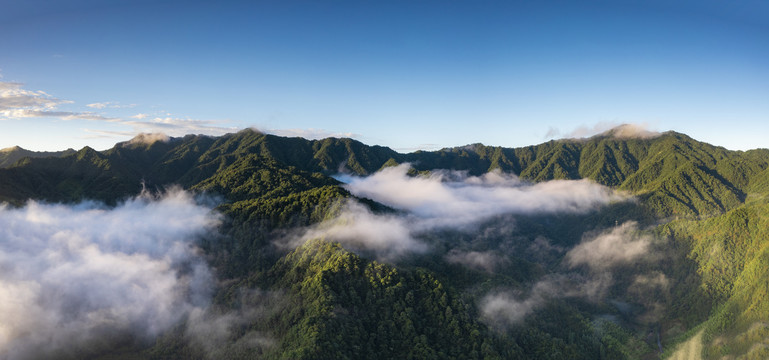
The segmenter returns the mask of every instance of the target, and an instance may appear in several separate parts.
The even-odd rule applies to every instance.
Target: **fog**
[[[320,237],[339,242],[353,249],[372,250],[382,259],[391,259],[408,253],[429,251],[429,246],[420,240],[420,235],[437,230],[476,230],[480,223],[502,215],[517,215],[568,213],[582,213],[590,211],[612,202],[627,200],[626,196],[607,187],[584,180],[557,180],[539,183],[530,183],[519,180],[515,175],[495,171],[479,176],[470,176],[463,172],[449,171],[435,171],[427,176],[408,176],[410,165],[405,164],[394,167],[386,168],[368,177],[337,176],[348,183],[344,187],[356,196],[371,199],[400,211],[399,213],[379,214],[354,201],[347,202],[336,218],[307,229],[289,242],[295,247],[307,240]],[[491,272],[503,259],[492,258],[489,254],[455,252],[446,256],[448,261]]]
[[[0,358],[14,359],[75,357],[129,338],[141,340],[151,339],[185,318],[190,312],[208,305],[214,282],[212,273],[199,254],[194,241],[216,228],[221,217],[209,207],[197,204],[191,195],[181,190],[172,190],[157,198],[145,194],[129,200],[114,208],[88,202],[75,205],[58,205],[30,202],[22,208],[0,207],[0,319]]]
[[[585,234],[580,244],[568,251],[564,257],[565,269],[557,273],[546,275],[534,283],[528,291],[497,289],[486,294],[479,302],[482,319],[487,323],[497,328],[504,328],[520,324],[529,315],[546,305],[548,301],[561,298],[574,297],[593,302],[601,302],[605,299],[610,287],[614,285],[615,272],[619,266],[658,258],[658,254],[652,249],[653,237],[640,231],[636,222],[630,221],[610,229]],[[636,274],[626,292],[647,309],[639,320],[649,322],[658,318],[663,308],[661,298],[669,289],[668,279],[660,272],[654,271],[648,274]],[[648,299],[652,291],[657,291],[656,298]],[[589,271],[578,271],[581,267]]]
[[[610,267],[630,262],[642,258],[649,253],[652,237],[639,232],[636,222],[631,221],[609,230],[593,236],[585,236],[582,242],[567,253],[566,259],[570,266],[586,265],[593,270],[604,270]]]
[[[424,226],[460,227],[478,222],[500,214],[580,213],[589,211],[607,203],[624,200],[625,196],[615,192],[611,189],[587,180],[555,180],[538,183],[530,183],[522,181],[515,175],[494,171],[478,176],[469,176],[465,173],[453,171],[435,171],[427,176],[408,176],[410,164],[403,164],[398,166],[386,168],[368,177],[349,177],[345,188],[357,196],[371,199],[394,208],[405,210],[425,220]]]

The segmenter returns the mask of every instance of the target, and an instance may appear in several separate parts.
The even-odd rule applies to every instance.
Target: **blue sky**
[[[0,148],[16,145],[37,151],[89,146],[103,150],[140,132],[164,132],[174,137],[189,133],[221,134],[250,126],[275,134],[311,137],[350,136],[369,144],[387,145],[403,152],[476,143],[513,147],[535,144],[554,138],[588,135],[622,123],[640,124],[657,131],[675,130],[713,144],[740,150],[769,146],[769,3],[758,1],[366,1],[120,1],[27,1],[0,1]]]

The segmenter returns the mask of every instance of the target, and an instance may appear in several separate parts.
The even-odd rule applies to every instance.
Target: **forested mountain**
[[[17,146],[8,148],[0,149],[0,168],[3,168],[11,166],[19,160],[26,157],[34,158],[49,157],[60,157],[65,155],[69,155],[75,152],[75,150],[71,149],[55,152],[36,152],[27,150]]]
[[[652,136],[628,136],[617,129],[588,139],[563,139],[517,149],[477,145],[403,154],[349,139],[310,140],[275,136],[249,130],[218,137],[188,135],[181,138],[140,137],[100,152],[87,147],[76,152],[0,159],[0,200],[21,207],[29,200],[69,204],[94,199],[112,207],[136,195],[178,186],[213,200],[224,217],[217,234],[200,239],[198,245],[217,279],[209,312],[224,316],[236,311],[241,317],[214,346],[189,336],[193,317],[151,339],[104,339],[97,348],[60,353],[62,358],[122,358],[451,359],[650,359],[682,355],[677,346],[698,341],[704,358],[764,358],[769,356],[769,239],[767,218],[769,186],[769,150],[733,151],[699,142],[681,133],[668,132]],[[408,208],[409,195],[401,202],[364,193],[333,178],[342,175],[374,180],[379,173],[392,178],[408,162],[408,180],[450,182],[449,191],[477,185],[469,199],[478,199],[484,188],[497,190],[487,199],[500,199],[500,191],[516,190],[515,196],[592,194],[589,204],[571,197],[553,211],[548,203],[526,211],[524,205],[480,215],[451,218],[448,225],[434,225],[463,209]],[[378,217],[387,226],[374,230],[413,242],[363,244],[369,218]],[[343,236],[338,232],[358,223],[366,224]],[[394,186],[392,192],[408,191]]]

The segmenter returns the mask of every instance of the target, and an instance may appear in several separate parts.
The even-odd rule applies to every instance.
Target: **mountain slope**
[[[248,130],[220,137],[190,136],[179,138],[141,137],[101,152],[88,148],[56,158],[26,158],[0,171],[0,199],[20,205],[29,198],[63,203],[95,198],[113,205],[144,190],[154,191],[176,185],[221,199],[218,209],[227,216],[220,235],[199,244],[221,281],[214,301],[224,314],[239,306],[241,294],[255,288],[280,294],[283,303],[259,321],[244,322],[234,334],[254,331],[273,335],[275,342],[257,352],[263,358],[381,358],[655,358],[659,350],[687,331],[702,330],[706,356],[763,356],[769,319],[766,280],[769,177],[769,150],[731,151],[693,140],[686,135],[670,132],[647,138],[622,138],[611,132],[588,139],[553,141],[517,149],[476,145],[406,154],[348,139],[311,140],[279,137]],[[558,179],[588,179],[635,195],[639,202],[615,204],[587,214],[498,218],[475,229],[482,233],[441,231],[421,236],[432,246],[431,251],[389,265],[317,238],[291,251],[274,246],[275,239],[334,216],[351,194],[330,176],[339,172],[368,176],[383,167],[407,162],[418,172],[440,169],[479,175],[494,170],[513,173],[532,183]],[[618,220],[638,222],[666,236],[657,246],[665,250],[652,261],[633,263],[610,275],[604,300],[585,300],[579,295],[539,296],[538,285],[554,281],[575,281],[598,276],[589,269],[573,269],[565,255],[585,239],[618,226]],[[483,295],[498,287],[513,289],[521,305],[541,309],[510,329],[496,329],[480,319],[478,305]],[[154,344],[127,345],[125,357],[172,358],[207,358],[206,350],[190,344],[181,327],[166,334]],[[490,256],[502,267],[496,272],[464,267],[448,260],[460,250],[479,259]],[[216,354],[230,358],[247,358],[255,354],[234,340]],[[557,283],[565,293],[577,292],[566,283]],[[375,211],[386,207],[361,199]],[[638,292],[652,282],[654,291]]]
[[[769,328],[767,324],[769,317],[769,242],[769,203],[763,199],[738,208],[722,215],[702,221],[687,220],[674,222],[666,226],[674,238],[685,243],[690,250],[689,256],[697,263],[697,271],[702,277],[701,287],[704,293],[715,301],[717,305],[712,314],[702,325],[705,359],[719,359],[723,357],[758,359],[769,357]]]
[[[30,151],[17,146],[15,146],[10,148],[0,149],[0,168],[6,168],[11,166],[23,158],[29,157],[32,158],[59,157],[72,154],[76,151],[72,149],[68,149],[64,151],[50,152],[40,152]]]

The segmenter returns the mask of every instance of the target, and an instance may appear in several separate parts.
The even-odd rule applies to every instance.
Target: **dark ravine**
[[[769,261],[769,150],[729,151],[672,131],[641,138],[619,136],[618,129],[587,139],[560,140],[519,148],[490,147],[481,144],[404,154],[379,146],[369,146],[352,139],[311,140],[281,137],[246,130],[220,137],[193,135],[158,140],[148,136],[101,151],[90,149],[31,155],[19,149],[4,150],[0,175],[0,200],[19,207],[30,199],[69,204],[91,198],[113,206],[145,190],[157,192],[174,185],[219,199],[218,209],[226,216],[218,236],[202,240],[200,246],[219,279],[211,311],[248,313],[244,293],[261,293],[260,314],[237,324],[215,352],[188,338],[183,323],[153,340],[127,339],[115,342],[117,348],[73,351],[71,358],[290,358],[294,359],[357,358],[651,359],[672,354],[677,343],[690,337],[692,329],[704,329],[703,357],[742,356],[761,358],[765,353],[766,326],[769,304],[765,282]],[[411,163],[412,175],[443,169],[478,175],[497,170],[516,175],[528,182],[587,179],[633,196],[635,201],[611,203],[587,213],[522,214],[490,218],[473,229],[431,231],[419,235],[431,250],[383,262],[364,250],[354,252],[337,243],[314,239],[292,250],[274,245],[277,239],[336,216],[345,202],[356,197],[330,176],[342,172],[363,177],[402,163]],[[595,267],[568,264],[567,253],[582,243],[615,235],[621,226],[634,239],[650,239],[646,256],[599,271]],[[506,297],[532,309],[520,322],[497,324],[485,320],[479,304],[501,288]],[[448,255],[495,256],[497,267],[470,267],[448,260]],[[399,214],[397,210],[368,199],[356,199],[376,214]],[[588,295],[587,285],[603,281],[601,295]],[[261,334],[259,346],[247,345],[246,334]],[[564,295],[548,289],[556,284]]]

